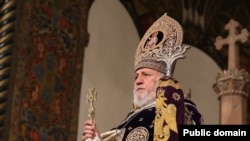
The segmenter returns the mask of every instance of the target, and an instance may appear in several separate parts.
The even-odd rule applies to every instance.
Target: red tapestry
[[[72,141],[76,140],[78,121],[78,115],[83,62],[84,48],[87,44],[88,40],[87,25],[87,19],[90,3],[88,0],[73,0],[69,1],[65,0],[25,0],[18,4],[19,15],[17,21],[17,30],[15,55],[16,59],[16,65],[13,95],[10,121],[10,126],[8,140],[11,141],[21,140],[34,141]]]

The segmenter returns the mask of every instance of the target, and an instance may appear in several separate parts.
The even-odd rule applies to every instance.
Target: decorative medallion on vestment
[[[180,98],[180,94],[177,93],[173,93],[173,99],[177,101],[179,101],[181,97]]]
[[[149,134],[148,130],[144,127],[140,126],[142,127],[138,127],[132,130],[128,135],[126,139],[126,141],[148,141],[149,135]]]

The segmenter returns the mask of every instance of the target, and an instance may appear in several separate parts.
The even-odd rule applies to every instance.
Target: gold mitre
[[[182,45],[183,35],[183,31],[181,26],[177,21],[170,17],[165,13],[157,20],[156,20],[146,32],[140,42],[137,48],[135,56],[135,71],[141,68],[150,68],[156,70],[165,74],[168,76],[172,76],[175,63],[176,60],[181,58],[185,58],[185,56],[183,55],[190,46],[184,45]]]

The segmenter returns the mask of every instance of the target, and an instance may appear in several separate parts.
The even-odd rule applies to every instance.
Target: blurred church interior
[[[98,94],[95,102],[97,122],[101,131],[109,130],[121,121],[132,108],[132,90],[134,75],[133,69],[135,50],[140,40],[152,23],[165,13],[179,22],[183,28],[183,43],[191,45],[191,49],[187,51],[186,58],[177,62],[174,75],[182,84],[184,92],[191,89],[191,99],[196,103],[199,110],[204,116],[205,124],[250,124],[250,101],[249,97],[250,89],[250,8],[250,1],[246,0],[153,0],[70,0],[28,0],[22,1],[4,0],[0,2],[1,10],[0,47],[0,140],[7,141],[20,141],[24,140],[35,141],[66,141],[80,140],[84,122],[87,118],[88,105],[85,100],[90,88],[95,87]]]

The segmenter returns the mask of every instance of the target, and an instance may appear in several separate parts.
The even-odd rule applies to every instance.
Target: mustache
[[[144,87],[140,86],[136,87],[135,86],[135,91],[139,90],[140,89],[146,89]]]

